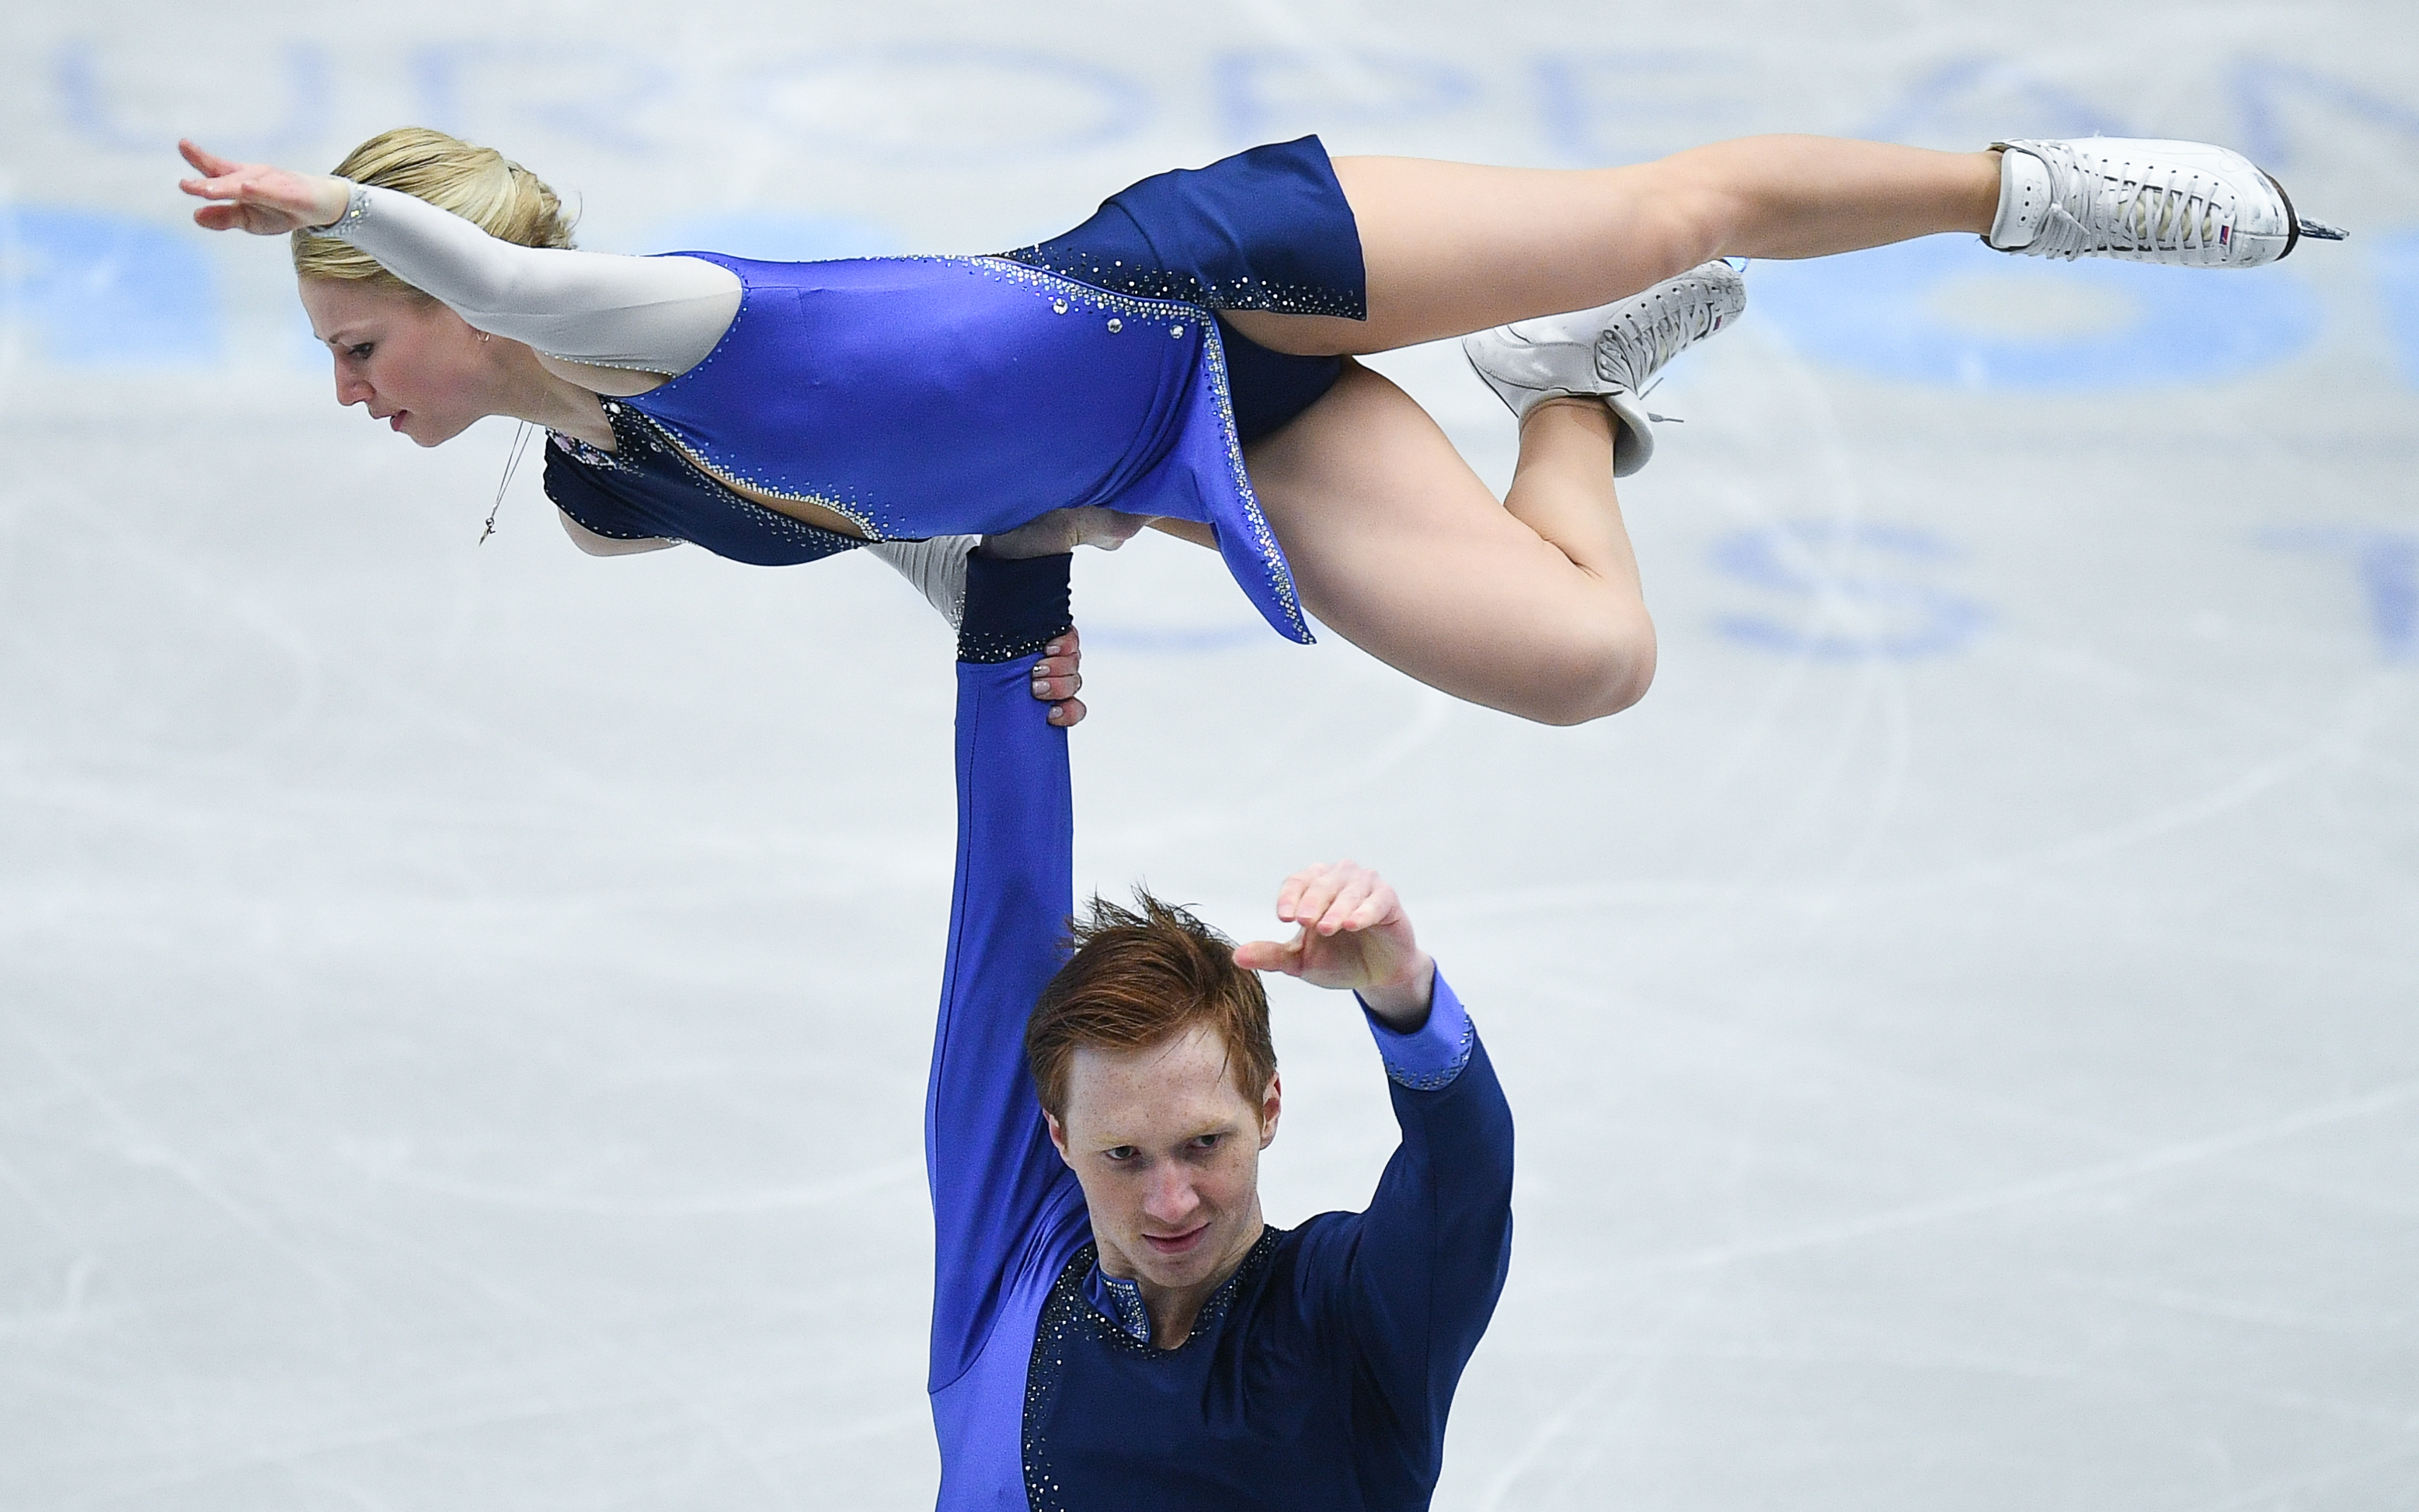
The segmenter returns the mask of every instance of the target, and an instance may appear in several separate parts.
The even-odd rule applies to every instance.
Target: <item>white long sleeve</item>
[[[490,237],[469,221],[406,193],[355,184],[346,213],[334,223],[311,233],[348,240],[403,281],[443,302],[474,328],[526,344],[542,354],[598,365],[680,375],[710,353],[738,313],[743,290],[738,277],[718,265],[686,256],[645,257],[523,247]]]
[[[961,624],[966,589],[968,555],[982,540],[978,535],[959,535],[918,541],[871,542],[865,549],[895,568],[946,619],[953,630]]]

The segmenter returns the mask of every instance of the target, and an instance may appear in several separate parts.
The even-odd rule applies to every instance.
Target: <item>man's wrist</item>
[[[1414,1092],[1436,1092],[1453,1084],[1470,1060],[1476,1041],[1467,1014],[1447,980],[1429,961],[1427,974],[1431,986],[1427,1010],[1415,1028],[1402,1029],[1380,1018],[1364,997],[1364,1011],[1391,1081]]]
[[[977,549],[966,557],[966,587],[959,632],[959,661],[997,664],[1041,652],[1051,639],[1071,628],[1069,588],[1071,557],[1066,555],[1017,559],[994,557]]]
[[[1436,970],[1433,958],[1423,952],[1408,979],[1400,984],[1359,989],[1357,996],[1370,1015],[1398,1033],[1415,1033],[1425,1022],[1433,1005]]]

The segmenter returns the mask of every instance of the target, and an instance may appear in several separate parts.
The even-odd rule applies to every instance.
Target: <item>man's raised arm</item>
[[[1510,1251],[1513,1128],[1508,1103],[1457,996],[1416,939],[1394,890],[1371,871],[1347,863],[1311,867],[1288,879],[1279,896],[1278,917],[1300,926],[1289,943],[1256,942],[1237,948],[1238,962],[1357,993],[1385,1066],[1402,1138],[1367,1209],[1346,1225],[1326,1266],[1368,1368],[1410,1441],[1428,1446],[1425,1462],[1400,1468],[1422,1494],[1432,1491],[1441,1468],[1444,1421],[1456,1383],[1489,1321],[1504,1282]]]
[[[959,648],[956,763],[959,820],[955,887],[926,1112],[927,1162],[935,1219],[936,1266],[929,1388],[936,1392],[960,1378],[981,1352],[1018,1258],[1049,1227],[1053,1214],[1080,1214],[1081,1196],[1048,1138],[1025,1065],[1023,1035],[1032,1005],[1058,965],[1071,898],[1071,795],[1064,724],[1081,715],[1071,705],[1073,638],[1068,608],[1068,556],[1006,561],[978,554],[971,558]],[[1037,694],[1065,698],[1047,711]]]

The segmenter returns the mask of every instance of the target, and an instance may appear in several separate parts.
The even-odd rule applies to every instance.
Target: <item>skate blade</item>
[[[2334,241],[2342,241],[2348,239],[2348,231],[2327,223],[2304,217],[2298,220],[2299,235],[2303,237]]]

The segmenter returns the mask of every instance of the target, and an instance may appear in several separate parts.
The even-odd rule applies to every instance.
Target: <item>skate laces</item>
[[[1641,398],[1648,379],[1687,345],[1718,328],[1721,320],[1707,298],[1675,298],[1667,294],[1656,298],[1651,313],[1624,310],[1596,338],[1595,360],[1598,375]]]
[[[2052,184],[2051,205],[2027,252],[2069,261],[2091,252],[2117,251],[2178,252],[2226,248],[2232,205],[2222,206],[2211,196],[2211,181],[2187,169],[2143,170],[2138,180],[2085,162],[2081,154],[2060,144],[2056,154],[2034,152],[2049,168]]]

